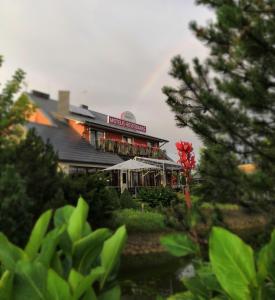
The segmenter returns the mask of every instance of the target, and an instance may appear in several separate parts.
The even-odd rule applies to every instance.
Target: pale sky
[[[194,57],[205,58],[207,50],[190,32],[188,25],[192,19],[203,25],[212,18],[212,13],[204,7],[196,6],[192,0],[40,0],[0,0],[0,52],[6,61],[0,71],[0,83],[5,82],[19,66],[27,73],[26,82],[28,91],[34,89],[49,93],[56,100],[58,90],[65,89],[71,91],[71,104],[87,104],[91,109],[118,117],[124,111],[129,110],[135,114],[138,123],[147,126],[148,134],[171,140],[166,146],[168,154],[175,159],[177,158],[175,146],[176,140],[192,141],[197,155],[202,144],[190,130],[177,128],[174,119],[174,115],[170,110],[161,91],[162,86],[176,84],[168,74],[172,57],[180,53],[188,62]]]

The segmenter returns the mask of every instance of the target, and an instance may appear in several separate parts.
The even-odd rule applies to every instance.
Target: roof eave
[[[91,122],[88,121],[84,122],[88,125],[92,125],[97,128],[104,129],[109,129],[111,131],[115,132],[119,132],[124,133],[129,135],[130,134],[137,137],[148,138],[149,138],[155,141],[168,143],[170,141],[163,139],[151,136],[138,133],[130,131],[125,130],[118,128],[111,127],[107,125],[104,125]]]

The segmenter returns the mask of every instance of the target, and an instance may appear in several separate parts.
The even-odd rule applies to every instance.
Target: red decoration
[[[180,158],[178,162],[181,164],[185,178],[186,182],[184,189],[184,192],[186,204],[189,209],[191,208],[191,201],[189,188],[189,184],[191,180],[191,170],[195,168],[195,164],[196,164],[195,160],[195,156],[193,151],[193,147],[191,143],[181,141],[176,143],[176,147],[178,151],[179,158]]]

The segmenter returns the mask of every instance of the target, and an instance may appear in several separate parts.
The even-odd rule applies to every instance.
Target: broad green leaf
[[[210,238],[210,259],[214,273],[222,287],[233,300],[251,300],[252,298],[250,287],[256,286],[256,275],[254,261],[253,250],[237,236],[222,228],[214,227],[212,230]]]
[[[271,263],[270,245],[268,244],[261,249],[258,256],[257,263],[258,270],[257,277],[260,283],[261,283],[264,281],[268,274],[268,264]]]
[[[55,214],[54,215],[54,224],[56,228],[65,224],[68,225],[70,218],[73,213],[75,209],[75,207],[70,205],[66,205],[56,210]],[[90,225],[87,221],[85,224],[84,230],[83,232],[84,236],[88,235],[92,230]]]
[[[183,234],[175,234],[171,235],[160,237],[160,241],[163,246],[173,255],[179,257],[186,256],[190,254],[196,253],[198,251],[198,247],[187,235]]]
[[[167,298],[169,299],[166,300],[197,300],[197,298],[189,291],[185,292],[179,293],[173,295]]]
[[[104,293],[101,293],[98,299],[101,300],[111,300],[109,299],[116,300],[120,300],[121,298],[121,291],[119,286],[117,285],[112,288],[108,290],[103,292]]]
[[[183,281],[186,288],[193,294],[197,296],[199,296],[203,298],[210,299],[212,292],[207,289],[207,285],[206,287],[203,282],[199,276],[194,276],[196,277],[188,278],[184,279]]]
[[[48,210],[40,216],[40,217],[37,221],[33,229],[29,240],[25,249],[25,251],[29,257],[30,259],[34,259],[40,247],[44,237],[47,231],[50,220],[52,215],[52,211]]]
[[[26,255],[23,250],[22,250],[11,243],[6,237],[3,233],[0,233],[0,263],[8,270],[14,271],[16,264],[16,262],[23,259],[27,259]]]
[[[37,258],[37,261],[41,262],[43,264],[48,268],[50,264],[53,259],[57,245],[59,242],[62,234],[64,233],[65,229],[65,225],[61,226],[63,227],[56,228],[47,234],[42,243],[41,250]]]
[[[275,279],[275,231],[272,232],[272,233],[270,242],[263,247],[260,251],[257,260],[257,266],[258,270],[257,277],[260,283],[261,283],[265,280],[268,275],[273,278],[274,281]]]
[[[5,271],[2,276],[0,280],[0,299],[4,300],[8,300],[12,299],[13,283],[13,273],[12,273],[9,271]]]
[[[83,235],[86,225],[86,221],[88,214],[88,212],[89,208],[87,203],[80,197],[78,201],[77,205],[72,214],[69,220],[68,226],[67,230],[72,241],[74,242],[80,239]]]
[[[73,292],[74,294],[77,289],[77,288],[80,284],[80,283],[84,278],[84,276],[78,272],[76,270],[72,269],[69,274],[68,281],[70,285]]]
[[[85,293],[82,300],[98,300],[98,299],[95,293],[93,288],[92,287],[88,289]]]
[[[203,263],[203,264],[196,272],[204,286],[206,286],[208,290],[218,292],[223,294],[224,292],[217,279],[214,273],[210,264],[211,263]]]
[[[38,262],[33,262],[21,261],[16,264],[16,271],[14,279],[13,294],[13,300],[47,300],[47,270],[42,264]]]
[[[55,252],[53,259],[51,263],[51,267],[56,273],[62,277],[64,276],[63,269],[63,268],[59,254],[59,252]]]
[[[102,249],[104,241],[110,237],[111,233],[109,229],[102,228],[95,231],[74,243],[73,252],[73,258],[74,268],[78,270],[80,273],[85,274],[89,273],[92,265],[94,261],[99,255]]]
[[[67,231],[67,230],[61,235],[60,239],[59,244],[60,247],[66,255],[70,256],[72,255],[73,243]]]
[[[55,227],[57,227],[61,226],[65,224],[68,225],[69,221],[70,218],[75,208],[76,207],[69,205],[67,205],[57,209],[54,214],[54,223]]]
[[[126,241],[127,235],[125,226],[121,226],[109,239],[104,242],[104,245],[101,254],[101,263],[105,270],[104,276],[103,276],[100,284],[101,288],[104,286],[105,282],[115,266],[118,262],[125,243]]]
[[[47,285],[47,289],[49,297],[49,300],[68,300],[72,299],[71,295],[70,294],[70,288],[68,283],[55,272],[51,269],[49,269],[48,272]]]
[[[80,299],[81,296],[85,294],[85,292],[91,293],[90,289],[92,285],[95,281],[100,279],[104,273],[104,268],[100,267],[96,267],[98,268],[93,269],[89,275],[88,276],[84,276],[82,275],[78,272],[73,269],[71,271],[69,275],[69,279],[68,280],[70,285],[73,292],[73,299],[76,300]]]

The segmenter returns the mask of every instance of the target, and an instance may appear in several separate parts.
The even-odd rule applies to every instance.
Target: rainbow
[[[161,63],[157,65],[155,69],[150,73],[144,82],[140,91],[138,98],[142,98],[143,97],[150,92],[151,89],[155,86],[162,74],[167,74],[170,67],[170,62],[173,57],[181,52],[183,48],[185,43],[182,42],[178,45],[167,53]]]

